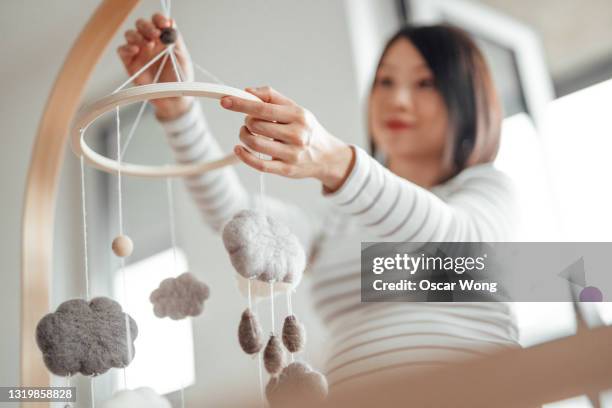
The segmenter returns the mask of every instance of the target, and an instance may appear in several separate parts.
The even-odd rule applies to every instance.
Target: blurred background
[[[498,167],[511,175],[519,186],[522,211],[519,241],[611,241],[612,176],[612,126],[609,101],[612,95],[612,2],[605,0],[313,0],[307,2],[294,0],[174,0],[171,9],[195,61],[232,87],[271,85],[313,112],[327,129],[343,140],[366,147],[364,102],[383,43],[401,24],[447,22],[461,27],[474,36],[485,52],[504,102],[505,116]],[[165,182],[127,178],[124,182],[124,215],[126,232],[132,237],[137,247],[127,266],[127,300],[119,297],[118,264],[109,249],[112,238],[117,235],[116,179],[106,174],[87,168],[86,181],[92,295],[107,295],[122,300],[141,328],[136,359],[128,371],[128,387],[148,385],[177,402],[180,388],[184,386],[187,406],[223,406],[223,396],[233,389],[244,395],[258,395],[256,362],[243,354],[236,340],[237,325],[246,301],[237,290],[231,266],[221,241],[202,221],[181,182],[174,183],[179,261],[213,289],[201,317],[177,323],[152,319],[147,296],[163,277],[174,275]],[[19,385],[20,229],[24,188],[34,139],[46,99],[67,52],[99,2],[94,0],[21,1],[1,2],[0,122],[4,139],[0,151],[0,183],[3,202],[0,256],[3,273],[0,301],[5,312],[0,327],[0,386]],[[84,296],[79,162],[67,146],[56,210],[52,309],[68,298]],[[612,308],[606,304],[577,308],[567,303],[515,304],[524,347],[575,333],[577,316],[592,325],[612,323]],[[172,155],[152,114],[148,111],[126,155],[126,161],[151,164],[169,162]],[[294,309],[306,325],[309,339],[304,358],[319,368],[325,357],[326,333],[309,301],[309,283],[307,278],[294,298]],[[107,95],[127,78],[114,51],[124,38],[117,34],[89,83],[84,102]],[[312,180],[289,180],[266,175],[266,193],[303,205],[319,192],[319,186]],[[242,118],[217,108],[215,101],[201,101],[216,137],[227,151],[235,143]],[[113,156],[114,118],[102,116],[88,132],[88,141],[100,152]],[[121,372],[114,370],[95,380],[96,400],[103,401],[124,384]],[[612,400],[604,395],[550,404],[555,407],[611,406]],[[159,1],[145,0],[129,18],[122,30],[161,9]],[[258,175],[243,165],[236,167],[248,190],[258,192]],[[137,112],[137,105],[121,111],[126,133]],[[264,302],[258,306],[264,328],[269,327],[269,304]],[[287,312],[279,299],[277,322]],[[83,406],[91,404],[85,391],[78,397]],[[75,383],[87,391],[88,379],[78,378]],[[54,385],[65,385],[65,379],[54,378]],[[196,80],[210,81],[197,72]]]

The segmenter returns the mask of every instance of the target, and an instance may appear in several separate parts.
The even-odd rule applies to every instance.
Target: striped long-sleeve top
[[[395,370],[424,370],[454,361],[479,356],[507,347],[518,347],[516,325],[509,304],[500,302],[464,303],[360,303],[360,242],[366,241],[430,242],[435,241],[510,241],[514,212],[513,189],[509,178],[489,164],[473,165],[448,181],[428,190],[396,175],[380,164],[358,146],[353,146],[356,156],[354,166],[341,188],[332,194],[321,193],[325,211],[314,211],[267,197],[265,206],[268,213],[288,225],[300,239],[311,258],[306,272],[313,280],[311,296],[316,310],[329,330],[330,335],[325,372],[332,388],[367,380],[377,373],[389,373]],[[217,232],[239,210],[253,206],[254,195],[247,193],[232,168],[227,168],[187,178],[186,185],[205,220]],[[190,111],[174,121],[162,123],[177,161],[184,163],[217,159],[223,154],[209,130],[199,105],[195,103]]]

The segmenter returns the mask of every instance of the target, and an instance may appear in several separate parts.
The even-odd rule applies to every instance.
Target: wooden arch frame
[[[21,287],[21,306],[20,377],[22,386],[50,386],[50,376],[43,362],[35,341],[35,329],[38,322],[50,309],[50,283],[56,198],[61,167],[64,157],[65,146],[68,140],[70,124],[77,111],[86,85],[97,64],[111,40],[129,15],[141,0],[103,0],[75,41],[56,79],[44,110],[32,151],[25,190],[22,220]]]
[[[496,406],[507,407],[528,404],[539,404],[584,393],[597,392],[612,387],[612,354],[609,350],[612,339],[612,326],[580,331],[576,336],[558,340],[522,351],[514,350],[460,365],[409,381],[402,377],[394,377],[372,384],[372,388],[350,390],[329,403],[334,407],[404,406],[408,400],[417,406],[455,406],[486,407],[497,397]],[[55,205],[60,171],[71,122],[76,113],[86,84],[105,49],[122,24],[141,0],[103,0],[75,42],[62,67],[51,92],[41,120],[32,153],[25,191],[22,224],[21,315],[20,377],[22,386],[49,386],[50,378],[35,341],[35,327],[40,318],[49,311]],[[28,403],[27,407],[47,407],[48,403]],[[460,403],[465,397],[467,405]]]

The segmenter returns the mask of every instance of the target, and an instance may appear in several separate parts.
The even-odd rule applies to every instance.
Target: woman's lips
[[[402,120],[393,119],[386,121],[385,124],[387,128],[393,131],[398,131],[407,130],[413,128],[413,124],[409,122],[404,121]]]

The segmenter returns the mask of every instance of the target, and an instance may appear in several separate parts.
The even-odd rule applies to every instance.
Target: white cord
[[[286,295],[287,305],[288,315],[293,315],[292,306],[292,302],[291,295],[292,289],[290,288],[287,289]],[[294,354],[295,353],[291,352],[290,355],[291,362],[293,362],[295,361]]]
[[[273,335],[275,332],[275,322],[274,303],[274,281],[270,282],[270,294],[271,314],[271,328]]]
[[[122,149],[121,153],[121,157],[123,158],[132,139],[135,133],[135,131],[140,122],[146,106],[149,101],[146,100],[142,102],[135,120],[131,128],[127,138]],[[166,54],[163,59],[159,67],[153,80],[153,83],[157,83],[170,54]]]
[[[216,76],[214,75],[209,71],[205,69],[199,65],[195,62],[192,62],[195,68],[199,70],[202,74],[208,77],[218,84],[225,85],[225,83]]]
[[[177,62],[174,52],[170,49],[169,53],[171,61],[177,80],[177,82],[183,82],[183,77],[180,73],[179,70],[180,68],[178,63]]]
[[[92,375],[91,378],[90,385],[91,403],[92,408],[95,408],[95,399],[94,384],[94,380],[95,376]]]
[[[168,210],[170,227],[171,245],[173,249],[174,271],[178,274],[177,248],[176,237],[175,217],[174,212],[175,212],[174,207],[173,190],[172,181],[171,177],[166,179],[167,188]]]
[[[84,162],[84,158],[82,154],[80,157],[81,187],[82,211],[82,216],[84,248],[84,260],[85,280],[86,296],[86,300],[90,299],[89,279],[88,260],[87,232],[87,225],[86,202],[85,179]],[[84,129],[81,133],[81,138],[83,137]]]
[[[123,236],[122,194],[121,162],[121,143],[120,120],[120,114],[119,107],[116,107],[116,127],[117,161],[118,165],[117,174],[117,187],[119,234]],[[124,303],[124,310],[126,325],[126,344],[128,355],[128,365],[132,360],[131,339],[129,315],[127,313],[127,292],[125,270],[125,260],[122,256],[120,259],[120,272],[122,276],[122,280]],[[123,368],[124,380],[124,385],[127,389],[127,365]]]
[[[172,179],[168,177],[166,180],[167,188],[168,209],[169,217],[170,229],[171,243],[173,251],[173,267],[176,275],[178,275],[177,245],[176,240],[176,230],[173,191]],[[185,399],[184,392],[184,384],[181,378],[180,396],[181,402],[181,407],[184,408]]]
[[[112,94],[116,93],[122,89],[130,83],[158,60],[165,55],[170,52],[170,50],[175,46],[172,44],[161,51],[146,64],[137,71],[131,76],[128,79],[112,92]]]
[[[251,279],[247,279],[247,283],[248,301],[248,307],[252,312],[252,304],[251,285]]]

